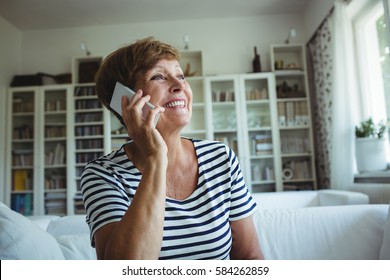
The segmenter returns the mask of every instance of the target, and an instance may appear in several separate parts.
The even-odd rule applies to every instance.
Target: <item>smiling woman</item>
[[[91,235],[91,244],[96,248],[97,258],[103,259],[263,259],[252,217],[257,206],[247,189],[237,157],[231,149],[221,142],[193,139],[181,137],[181,131],[190,122],[192,113],[192,90],[185,78],[179,63],[180,53],[172,46],[150,38],[145,38],[111,53],[104,61],[97,74],[96,89],[99,99],[124,125],[131,140],[116,151],[92,161],[87,165],[82,175],[81,188]],[[110,106],[114,88],[117,82],[134,89],[136,93],[129,98],[125,95],[121,99],[121,115]],[[142,111],[148,101],[155,106],[145,116]],[[158,113],[160,117],[156,126],[153,121]]]

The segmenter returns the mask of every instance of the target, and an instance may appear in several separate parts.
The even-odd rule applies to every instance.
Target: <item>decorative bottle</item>
[[[261,66],[260,57],[257,52],[257,47],[254,47],[254,55],[255,55],[252,63],[253,65],[253,72],[261,72]]]

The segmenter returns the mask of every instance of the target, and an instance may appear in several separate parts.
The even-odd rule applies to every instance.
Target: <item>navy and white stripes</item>
[[[198,159],[198,184],[196,189],[186,200],[178,200],[166,197],[166,201],[163,240],[159,259],[228,259],[232,243],[232,237],[229,222],[250,216],[254,211],[256,206],[246,187],[237,158],[231,149],[219,142],[189,139],[193,142]],[[93,237],[96,230],[108,223],[120,220],[126,211],[134,196],[142,175],[128,159],[123,148],[108,155],[92,161],[86,167],[82,176],[81,188],[87,213],[87,219],[91,232],[91,241],[94,245]]]

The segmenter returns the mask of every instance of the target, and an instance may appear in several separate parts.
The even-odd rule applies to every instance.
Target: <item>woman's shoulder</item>
[[[216,140],[196,139],[190,139],[193,143],[197,156],[200,162],[204,160],[208,161],[211,159],[220,158],[218,159],[223,159],[223,158],[234,161],[236,158],[235,152],[228,145],[221,141]]]
[[[124,148],[126,144],[123,144],[119,149],[111,151],[110,153],[103,155],[97,157],[88,161],[86,165],[86,168],[93,166],[99,165],[100,166],[111,166],[120,164],[121,165],[125,163],[123,162],[129,162],[129,161],[126,155]]]
[[[201,148],[216,147],[220,147],[229,148],[224,142],[216,140],[201,139],[193,138],[189,138],[183,137],[193,142],[194,146],[197,148]]]

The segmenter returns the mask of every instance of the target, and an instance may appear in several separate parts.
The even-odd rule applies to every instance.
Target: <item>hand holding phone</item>
[[[110,104],[110,107],[115,110],[118,114],[122,116],[122,112],[121,101],[122,96],[126,96],[130,97],[136,94],[135,93],[131,88],[125,86],[119,82],[116,82],[116,83],[112,97]],[[150,109],[154,109],[155,107],[154,105],[149,102],[146,102],[146,106],[150,108]],[[155,118],[154,123],[156,125],[159,119],[159,113],[158,113]]]

